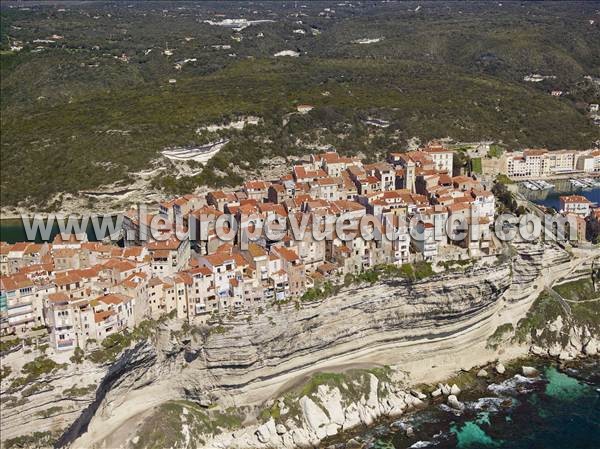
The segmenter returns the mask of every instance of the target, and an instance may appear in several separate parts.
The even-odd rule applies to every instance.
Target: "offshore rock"
[[[442,395],[442,391],[441,388],[435,389],[437,390],[432,391],[431,396],[435,398],[440,396]]]
[[[421,400],[423,400],[427,398],[428,397],[419,390],[413,390],[415,389],[411,390],[411,394],[415,397],[416,397]]]
[[[447,396],[451,394],[451,387],[447,384],[438,384],[438,387],[441,391],[444,396]]]
[[[355,439],[350,439],[347,443],[346,441],[345,448],[348,449],[361,449],[365,446],[364,443],[361,442]]]
[[[463,410],[465,407],[463,403],[459,401],[455,395],[449,395],[447,399],[447,404],[451,407],[456,410]]]
[[[547,351],[540,347],[536,345],[532,345],[530,348],[530,352],[535,355],[541,356],[547,354]]]
[[[450,394],[453,395],[457,396],[460,394],[461,390],[456,384],[453,384],[450,390]]]
[[[527,366],[522,366],[522,374],[527,377],[536,377],[539,375],[539,371],[533,367]]]

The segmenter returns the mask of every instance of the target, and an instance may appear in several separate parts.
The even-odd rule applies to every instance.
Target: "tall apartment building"
[[[578,158],[576,167],[578,171],[579,170],[589,173],[600,173],[600,149],[594,150],[583,155]]]
[[[583,152],[568,150],[549,151],[544,149],[528,149],[521,152],[513,152],[505,155],[506,173],[509,177],[517,179],[540,178],[563,174],[576,171],[582,171],[590,173],[596,172],[600,172],[600,150],[587,151]]]
[[[13,277],[0,278],[0,298],[6,303],[8,327],[12,329],[18,334],[23,334],[30,330],[35,324],[34,313],[34,283],[28,277],[12,276]]]
[[[58,292],[48,295],[48,303],[46,313],[51,342],[57,350],[71,350],[78,346],[83,348],[89,340],[101,341],[111,335],[122,331],[127,328],[132,329],[135,324],[134,310],[135,304],[135,299],[124,295],[116,294],[103,295],[94,299],[84,298],[71,299],[65,292]]]
[[[547,150],[539,149],[529,149],[519,153],[514,153],[506,156],[507,166],[507,174],[509,177],[520,178],[532,178],[544,176],[544,163],[543,163],[545,156],[548,152]]]

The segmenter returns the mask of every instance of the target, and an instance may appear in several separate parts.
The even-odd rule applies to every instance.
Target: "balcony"
[[[27,315],[22,315],[15,317],[8,317],[8,322],[9,326],[15,326],[33,321],[33,314],[25,314]]]
[[[24,298],[16,299],[11,299],[7,301],[7,304],[8,310],[24,306],[31,306],[33,301],[33,297],[28,297]]]
[[[12,317],[30,313],[34,312],[30,304],[28,305],[24,305],[12,307],[8,307],[7,315],[10,317],[8,318]]]

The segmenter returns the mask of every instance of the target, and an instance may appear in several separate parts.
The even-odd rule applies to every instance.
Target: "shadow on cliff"
[[[157,358],[156,348],[144,341],[137,344],[132,349],[127,349],[117,361],[111,365],[106,375],[103,379],[96,391],[96,395],[95,399],[65,431],[57,441],[53,447],[57,448],[68,446],[87,431],[89,424],[109,392],[117,386],[125,381],[128,373],[136,371],[140,368],[148,368],[154,364]],[[136,376],[137,380],[141,376]]]

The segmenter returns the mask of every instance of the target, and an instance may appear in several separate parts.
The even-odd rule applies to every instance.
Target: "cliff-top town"
[[[600,0],[540,1],[180,1],[37,1],[0,1],[0,130],[0,449],[223,449],[592,448],[600,441],[600,22]]]
[[[158,210],[140,222],[137,210],[128,211],[123,224],[126,237],[124,247],[87,240],[84,235],[56,236],[51,243],[1,243],[0,251],[2,334],[15,334],[23,338],[39,328],[48,327],[52,346],[59,352],[83,348],[150,318],[157,319],[165,314],[194,323],[206,323],[216,316],[263,307],[271,303],[310,298],[324,285],[340,285],[355,275],[381,265],[400,267],[406,264],[434,264],[452,260],[478,259],[499,254],[503,247],[492,231],[498,204],[491,185],[473,176],[452,176],[454,153],[435,141],[415,151],[389,154],[387,161],[367,164],[354,157],[344,157],[333,151],[312,155],[309,162],[294,166],[290,173],[274,181],[249,180],[238,191],[213,191],[204,196],[189,194],[158,205]],[[284,224],[292,218],[320,224],[343,215],[352,225],[368,214],[395,228],[393,239],[369,239],[359,234],[348,240],[333,234],[322,240],[307,231],[300,239],[292,238],[291,229],[276,241],[261,237],[242,245],[242,235],[259,221],[274,220]],[[549,152],[542,150],[528,150],[505,158],[510,178],[537,178],[575,170],[592,174],[600,172],[600,152]],[[600,210],[583,196],[561,196],[561,212],[576,219],[580,240],[586,235],[586,226],[599,227]],[[202,226],[204,237],[196,240],[174,237],[143,240],[128,237],[172,231],[175,226]],[[436,226],[461,218],[478,238],[457,240],[433,232]],[[216,218],[226,213],[235,218],[237,229],[233,240],[223,240],[213,220],[206,224],[206,217]],[[422,238],[417,238],[408,231],[408,222],[416,218],[421,224]],[[160,229],[149,229],[151,223],[160,223]]]

